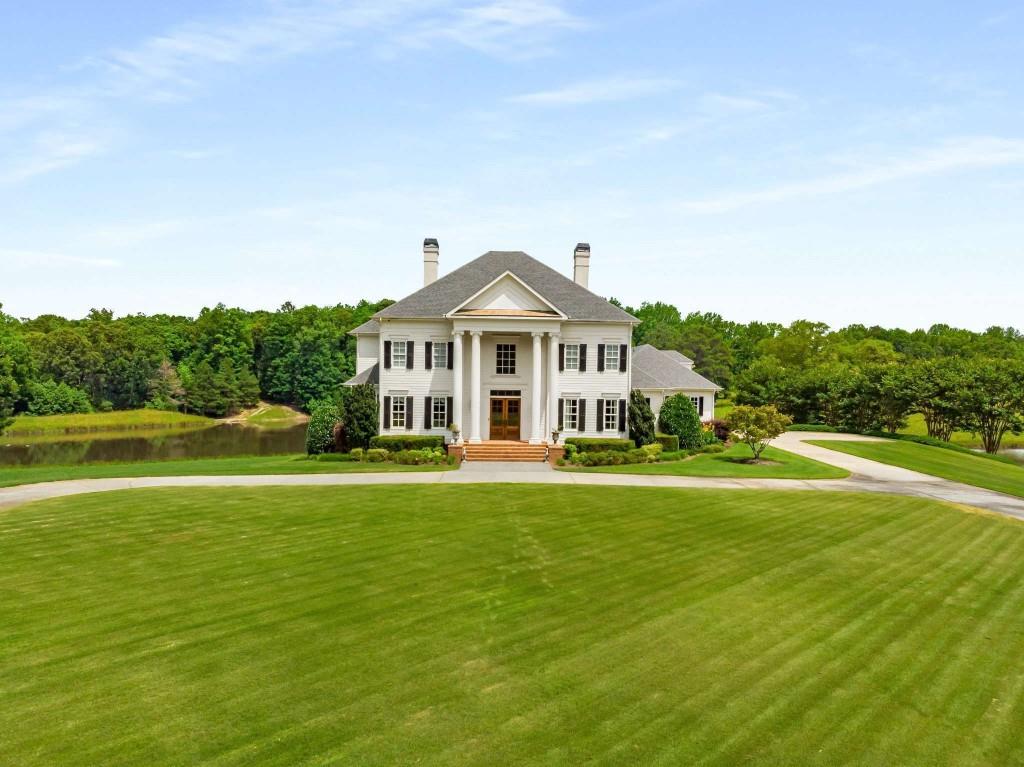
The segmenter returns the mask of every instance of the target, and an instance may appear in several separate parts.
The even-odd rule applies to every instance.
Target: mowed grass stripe
[[[1012,652],[1021,645],[1021,525],[918,500],[842,494],[602,488],[294,488],[150,490],[53,501],[0,514],[0,604],[17,639],[0,639],[0,722],[0,762],[35,763],[381,764],[556,763],[818,763],[922,760],[940,754],[942,763],[1007,763],[1021,746],[1022,711],[1013,704],[984,720],[986,738],[974,736],[985,695],[1020,692]],[[990,626],[1002,626],[1000,643],[984,640]],[[901,696],[890,709],[881,698],[889,688]],[[921,701],[914,719],[903,700]]]

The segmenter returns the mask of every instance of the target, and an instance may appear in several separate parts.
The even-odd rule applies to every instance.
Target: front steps
[[[490,441],[477,444],[465,444],[465,452],[466,460],[470,462],[544,462],[547,449],[545,445],[534,445],[524,442],[498,441]]]

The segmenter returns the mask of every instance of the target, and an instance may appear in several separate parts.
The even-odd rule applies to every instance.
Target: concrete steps
[[[466,460],[472,462],[544,462],[547,448],[543,445],[532,445],[520,442],[486,442],[478,444],[466,445]]]

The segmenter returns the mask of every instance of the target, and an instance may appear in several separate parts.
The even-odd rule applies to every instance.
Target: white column
[[[456,331],[453,336],[453,405],[454,413],[450,415],[451,420],[461,428],[458,444],[464,443],[465,425],[463,421],[463,335],[461,331]]]
[[[471,331],[471,387],[470,398],[471,404],[470,427],[470,443],[481,443],[481,425],[480,421],[481,411],[480,399],[481,377],[481,331]]]
[[[541,430],[541,414],[543,397],[542,384],[542,332],[532,332],[532,388],[530,393],[531,397],[531,431],[530,444],[539,444],[543,442]]]
[[[560,335],[556,333],[549,333],[549,354],[548,381],[549,385],[548,396],[548,433],[544,437],[544,442],[551,442],[551,432],[558,427],[558,387],[559,379],[558,368]]]

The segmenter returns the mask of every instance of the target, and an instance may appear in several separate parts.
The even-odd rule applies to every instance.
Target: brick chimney
[[[423,244],[423,272],[424,278],[423,285],[425,287],[437,280],[438,276],[439,249],[438,240],[434,238],[425,238]]]
[[[578,243],[575,248],[574,255],[574,281],[584,288],[588,288],[590,261],[590,245],[587,243]]]

